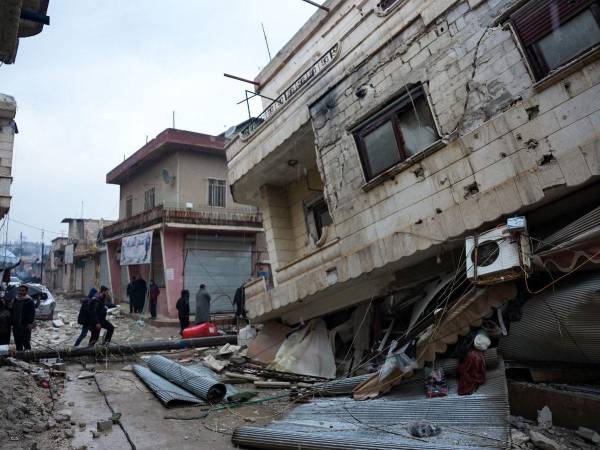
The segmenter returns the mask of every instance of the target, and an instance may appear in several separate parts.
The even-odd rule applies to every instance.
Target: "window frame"
[[[315,202],[308,208],[313,217],[317,239],[320,240],[323,235],[323,229],[327,226],[334,222],[330,212],[326,201],[324,197]],[[324,225],[322,219],[322,213],[325,212],[329,215],[331,221],[330,224]]]
[[[227,208],[227,179],[209,178],[207,179],[208,185],[208,206],[218,208]],[[212,199],[213,197],[212,192],[212,188],[222,188],[223,193],[222,198],[223,196],[223,205],[212,204]]]
[[[359,122],[348,131],[353,134],[356,143],[365,181],[369,184],[393,168],[407,161],[412,161],[431,147],[437,145],[441,139],[438,126],[434,112],[422,83],[405,86],[389,103]],[[411,155],[406,152],[405,143],[400,127],[401,121],[398,116],[406,111],[409,106],[418,100],[425,102],[431,116],[436,134],[438,139],[430,145]],[[392,124],[398,150],[398,157],[394,163],[376,173],[372,171],[369,160],[367,148],[364,138],[370,133],[384,124],[389,120]]]
[[[147,211],[152,209],[157,206],[156,205],[156,193],[155,188],[154,186],[144,191],[144,210]],[[149,198],[151,197],[152,201],[152,203],[150,206]]]
[[[584,50],[576,54],[559,66],[554,68],[550,68],[543,55],[536,47],[537,43],[552,32],[532,32],[535,38],[528,36],[528,40],[525,40],[522,32],[523,22],[527,23],[527,19],[532,20],[534,17],[524,18],[528,11],[531,15],[531,10],[535,10],[536,4],[541,4],[542,0],[530,0],[521,6],[509,16],[509,20],[510,26],[519,43],[536,82],[543,80],[549,76],[555,71],[560,68],[572,64],[575,60],[598,46],[593,46]],[[580,0],[581,4],[576,6],[563,17],[559,18],[561,26],[587,10],[590,10],[600,28],[600,0]]]

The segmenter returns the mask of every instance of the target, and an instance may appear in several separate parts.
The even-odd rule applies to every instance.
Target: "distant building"
[[[261,251],[264,247],[261,218],[255,207],[239,205],[233,201],[228,187],[225,151],[225,138],[176,129],[166,129],[107,174],[107,183],[120,185],[120,206],[119,221],[103,229],[103,236],[108,248],[108,258],[112,290],[116,301],[127,301],[126,287],[132,276],[141,276],[147,281],[153,278],[161,290],[158,307],[159,315],[175,317],[177,313],[175,305],[182,289],[189,289],[193,298],[201,283],[206,284],[213,298],[212,313],[230,313],[233,309],[231,301],[236,289],[259,271],[269,270],[268,262]]]
[[[49,258],[45,268],[44,283],[52,290],[72,295],[86,295],[92,287],[98,288],[102,285],[109,285],[108,267],[105,247],[100,239],[100,234],[103,227],[114,222],[102,219],[87,219],[65,218],[62,222],[68,224],[68,237],[57,238],[53,240]]]

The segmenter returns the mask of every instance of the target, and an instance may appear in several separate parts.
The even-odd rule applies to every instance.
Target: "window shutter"
[[[593,4],[599,2],[596,0],[532,0],[512,15],[511,20],[516,30],[522,41],[524,46],[528,47],[552,31],[554,27],[567,21],[581,11]]]

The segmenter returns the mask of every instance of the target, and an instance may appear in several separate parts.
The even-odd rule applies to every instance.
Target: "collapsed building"
[[[335,361],[314,363],[312,375],[336,377],[377,370],[389,354],[409,356],[413,368],[428,367],[441,356],[464,355],[479,334],[485,335],[485,348],[498,346],[507,368],[541,380],[597,379],[598,373],[590,368],[600,363],[597,332],[600,229],[600,3],[590,0],[371,0],[357,1],[329,0],[322,6],[255,78],[256,91],[264,98],[264,111],[226,145],[231,190],[235,201],[258,206],[263,218],[273,282],[258,277],[245,284],[246,306],[250,319],[268,331],[256,356],[283,342],[271,359],[279,370],[306,370],[287,335],[309,323],[295,343],[301,342],[310,334],[329,337]],[[371,398],[386,392],[410,372],[400,364],[384,376],[380,373],[354,391],[355,398]],[[261,439],[296,439],[293,418],[289,429],[241,430],[235,443],[260,446]],[[563,399],[562,420],[577,416],[581,426],[598,427],[580,407]],[[510,402],[514,412],[531,416],[547,399],[522,396],[522,402]],[[522,386],[512,383],[509,391],[523,393]]]

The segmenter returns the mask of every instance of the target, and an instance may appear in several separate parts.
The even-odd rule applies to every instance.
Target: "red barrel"
[[[182,335],[183,339],[187,339],[203,337],[218,336],[218,328],[214,323],[206,322],[201,324],[191,327],[184,329]]]

